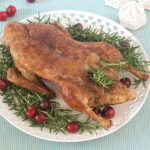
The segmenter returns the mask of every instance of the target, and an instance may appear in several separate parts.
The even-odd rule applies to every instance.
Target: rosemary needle
[[[112,68],[114,68],[118,70],[119,71],[123,71],[125,66],[127,63],[126,61],[121,61],[114,63],[109,63],[109,62],[105,60],[101,60],[100,63],[101,64],[103,69]]]

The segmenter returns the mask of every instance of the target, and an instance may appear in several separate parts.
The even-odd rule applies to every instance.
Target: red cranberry
[[[131,85],[131,80],[128,78],[124,78],[120,79],[120,80],[122,84],[124,84],[128,89]]]
[[[27,0],[27,2],[31,3],[35,2],[35,0]]]
[[[6,12],[7,11],[0,11],[0,21],[4,21],[7,20],[8,16]]]
[[[5,80],[1,78],[0,79],[0,90],[5,90],[7,88],[8,84],[9,83]]]
[[[46,110],[48,110],[50,107],[49,102],[45,100],[46,101],[43,101],[40,105],[41,109]]]
[[[36,113],[36,107],[32,105],[33,106],[29,106],[26,110],[25,112],[28,118],[32,118],[35,117]]]
[[[46,118],[46,114],[42,113],[40,113],[36,115],[35,118],[36,123],[41,124],[43,124],[44,123]]]
[[[115,114],[115,110],[110,106],[106,106],[106,108],[105,106],[102,112],[102,116],[108,119],[109,119],[113,118]]]
[[[66,126],[67,131],[71,133],[75,133],[78,132],[79,128],[79,124],[76,122],[69,122]]]
[[[16,7],[12,5],[8,6],[8,8],[6,10],[7,15],[10,17],[15,15],[16,13]]]

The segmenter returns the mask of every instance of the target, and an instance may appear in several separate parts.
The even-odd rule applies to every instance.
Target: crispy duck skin
[[[119,50],[108,44],[103,42],[81,42],[73,40],[70,36],[67,30],[66,32],[65,29],[60,23],[55,22],[52,24],[46,24],[35,23],[26,25],[15,22],[12,22],[7,25],[5,29],[7,30],[7,34],[4,34],[4,41],[5,39],[7,45],[9,46],[11,42],[12,42],[16,39],[24,38],[29,36],[32,38],[37,39],[44,42],[45,43],[49,46],[55,48],[53,49],[57,49],[59,53],[64,52],[66,53],[64,54],[69,56],[68,57],[74,56],[84,59],[84,57],[87,53],[84,51],[91,51],[97,53],[101,59],[106,60],[113,63],[118,61],[123,60],[123,57]],[[125,69],[130,72],[137,76],[139,78],[143,80],[147,80],[149,78],[149,74],[146,73],[138,70],[132,66],[130,65],[126,65]],[[10,35],[13,32],[17,33],[15,37]],[[77,51],[82,51],[83,54],[81,56],[81,52]],[[80,53],[80,56],[79,57],[79,53]]]
[[[53,25],[64,33],[64,35],[66,35],[68,37],[72,38],[71,34],[68,32],[62,24],[56,21],[55,21],[51,23]]]
[[[56,97],[55,96],[55,93],[54,92],[50,90],[46,87],[45,86],[40,84],[40,85],[36,83],[32,82],[29,80],[28,80],[21,75],[17,70],[16,68],[9,68],[7,71],[7,77],[8,81],[12,82],[13,83],[18,86],[20,86],[26,89],[36,92],[43,94],[44,94],[51,97],[52,98]]]
[[[18,68],[19,71],[22,76],[28,80],[34,82],[36,84],[40,85],[41,83],[38,77],[32,72],[27,69],[22,65],[18,62],[14,60],[14,61],[16,68]]]
[[[41,83],[39,79],[34,73],[29,71],[28,69],[24,68],[21,64],[14,60],[15,65],[20,72],[21,74],[16,70],[17,71],[13,70],[7,72],[9,72],[8,80],[12,82],[17,85],[27,89],[33,91],[45,94],[50,97],[53,98],[54,98],[54,92],[50,89],[49,89]],[[20,24],[16,24],[16,26],[15,26],[11,23],[10,23],[8,28],[7,29],[7,34],[4,35],[4,40],[7,46],[10,47],[11,43],[14,41],[18,41],[25,38],[28,38],[28,34],[27,30],[25,30],[23,26],[20,26]],[[17,76],[18,78],[19,81],[17,81]],[[16,34],[13,34],[14,33]],[[5,40],[6,39],[8,40]]]
[[[107,48],[104,44],[99,44],[102,46],[100,47],[91,49],[91,47],[89,47],[89,42],[79,42],[69,37],[63,32],[53,24],[46,24],[46,27],[44,24],[40,24],[36,23],[38,24],[32,24],[26,25],[26,29],[28,30],[29,34],[29,36],[35,39],[42,41],[50,47],[54,48],[52,49],[57,49],[61,52],[63,52],[66,56],[70,57],[72,56],[78,58],[84,59],[91,51],[98,54],[100,58],[105,59],[108,61],[113,62],[115,62],[115,60],[120,60],[120,56],[122,58],[120,51],[107,44]],[[97,44],[95,41],[94,43],[97,45]],[[100,41],[99,43],[101,43]]]
[[[108,99],[107,103],[120,103],[124,101],[133,99],[135,97],[134,93],[123,85],[118,81],[114,80],[114,88],[108,92],[109,94],[104,93],[101,97],[101,88],[96,86],[93,82],[87,82],[88,78],[86,75],[86,69],[87,63],[96,64],[85,60],[84,61],[80,59],[76,60],[71,58],[71,59],[66,57],[62,54],[58,56],[54,54],[54,50],[52,50],[42,42],[35,40],[25,39],[14,43],[10,48],[11,54],[15,60],[23,65],[24,67],[33,72],[40,77],[49,81],[52,82],[59,87],[62,97],[67,104],[72,108],[78,111],[85,113],[100,123],[103,127],[108,128],[111,126],[111,121],[102,118],[93,113],[90,107],[96,103],[98,105],[104,105],[105,99]],[[120,85],[118,91],[121,93],[116,93],[115,90],[117,89],[118,85]],[[111,95],[111,102],[109,100]],[[97,92],[96,90],[95,86],[97,88]],[[93,55],[92,58],[93,60]],[[38,61],[38,66],[37,64]]]
[[[82,60],[86,60],[90,66],[91,64],[95,65],[95,61],[98,62],[99,58],[95,53],[95,56],[93,52],[93,55],[95,57],[89,57],[89,58],[86,56],[92,55],[92,53],[88,51],[83,51],[82,49],[76,53],[72,53],[75,55],[71,55],[71,54],[69,51],[70,55],[69,58],[72,59],[76,60],[77,58],[85,58]],[[75,76],[79,76],[80,75],[76,75],[77,71],[77,70],[82,63],[78,63],[80,64],[76,67],[78,68],[73,69],[65,64],[66,68],[67,66],[67,71],[68,69],[72,69],[69,71],[69,76],[70,76],[72,72],[72,75],[73,77],[70,78],[72,78]],[[52,52],[57,56],[61,55],[61,54],[66,56],[66,51],[61,51],[60,53],[58,49],[55,51],[50,52],[52,53]],[[123,101],[119,102],[119,99],[117,103],[116,99],[115,98],[114,102],[108,100],[109,102],[109,104],[121,103]],[[71,66],[75,66],[73,67],[75,67],[76,62],[75,60],[75,64],[73,64],[71,65],[71,61],[70,60],[68,64]],[[126,99],[130,99],[129,96],[126,98],[126,95],[124,98],[126,101]],[[23,26],[21,27],[25,29],[23,30],[28,30]],[[61,64],[62,62],[66,62],[64,61],[60,61],[59,64]],[[131,99],[133,99],[133,96],[131,96]],[[115,74],[113,77],[116,76]],[[90,62],[87,61],[92,61]],[[100,93],[102,92],[97,92]],[[73,50],[72,52],[74,52]],[[73,71],[74,69],[74,73]],[[22,29],[21,30],[22,32]],[[110,75],[110,72],[109,73]]]
[[[57,85],[64,100],[70,107],[78,111],[85,113],[94,119],[102,125],[103,127],[108,128],[112,125],[111,121],[110,121],[99,116],[92,112],[91,108],[88,105],[89,101],[91,101],[95,100],[95,93],[92,91],[88,90],[88,89],[80,80],[76,82],[76,78],[79,74],[79,71],[77,69],[75,75],[74,69],[70,74],[70,71],[74,68],[69,68],[69,64],[70,65],[74,64],[76,70],[77,65],[75,65],[75,61],[67,60],[67,59],[60,56],[58,57],[54,56],[50,53],[50,49],[45,45],[39,41],[23,40],[24,41],[19,41],[12,45],[10,51],[13,57],[16,61],[20,62],[27,68],[31,71],[31,70],[36,74],[41,77]],[[47,61],[43,61],[46,57]],[[61,64],[60,62],[65,62]],[[36,62],[38,62],[38,66],[37,64]],[[41,50],[42,47],[42,52]],[[75,76],[72,75],[74,74]]]
[[[105,43],[100,42],[96,42],[95,47],[91,47],[94,45],[94,42],[90,43],[84,43],[73,40],[60,26],[53,24],[49,24],[45,25],[36,23],[27,25],[19,23],[13,22],[6,26],[4,34],[4,40],[6,44],[10,47],[10,52],[16,64],[21,64],[16,68],[23,73],[22,74],[24,77],[24,70],[26,70],[33,74],[33,76],[39,77],[49,81],[53,83],[58,87],[62,97],[65,102],[72,108],[76,110],[84,113],[91,117],[98,122],[105,128],[111,128],[112,122],[97,115],[92,111],[92,107],[97,107],[106,105],[111,104],[115,104],[122,103],[129,100],[133,100],[135,98],[135,94],[132,90],[127,88],[122,84],[120,83],[119,78],[117,72],[113,69],[106,70],[106,74],[113,79],[113,85],[112,89],[108,90],[104,90],[102,87],[98,87],[95,83],[88,78],[87,69],[88,66],[99,67],[99,60],[104,59],[110,62],[123,59],[121,53],[115,48]],[[30,77],[29,79],[34,81],[31,76],[27,76],[26,78]],[[21,65],[24,69],[22,71]],[[13,33],[13,37],[11,36]]]

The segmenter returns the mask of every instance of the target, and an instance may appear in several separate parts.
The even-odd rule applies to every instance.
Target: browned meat
[[[94,52],[98,54],[100,58],[109,62],[116,62],[122,60],[123,58],[120,52],[115,48],[110,45],[103,42],[80,42],[73,40],[69,34],[65,29],[60,23],[55,22],[52,24],[40,24],[38,23],[25,25],[18,23],[14,22],[7,25],[7,34],[4,34],[4,39],[7,39],[6,42],[7,45],[11,45],[9,44],[15,40],[12,39],[17,39],[24,38],[28,36],[33,37],[31,38],[37,39],[46,43],[49,47],[53,47],[53,49],[57,49],[57,53],[61,53],[63,51],[66,56],[71,57],[72,55],[77,58],[79,57],[83,59],[87,54],[88,53],[84,51],[90,51]],[[130,72],[134,74],[138,77],[146,81],[149,77],[148,73],[142,72],[129,65],[127,65],[125,69]],[[11,32],[16,32],[16,36],[11,36]],[[10,38],[6,38],[9,37],[10,35]],[[25,31],[23,32],[20,31]]]
[[[134,98],[134,93],[121,84],[117,84],[118,82],[114,80],[114,85],[117,89],[118,85],[120,85],[118,89],[119,93],[115,93],[113,89],[109,91],[113,95],[104,93],[105,97],[101,91],[101,88],[97,87],[93,82],[87,82],[88,80],[86,73],[86,65],[88,64],[80,59],[78,60],[69,59],[62,54],[62,55],[56,56],[46,45],[38,41],[34,40],[21,40],[23,41],[14,42],[16,43],[11,46],[11,53],[14,59],[22,64],[24,67],[33,72],[37,75],[51,82],[52,82],[59,87],[60,91],[61,94],[64,100],[70,107],[74,109],[85,113],[89,115],[93,116],[94,120],[96,117],[101,118],[95,115],[97,114],[92,115],[91,110],[89,106],[90,103],[91,107],[97,105],[97,106],[101,105],[105,105],[105,99],[103,98],[107,98],[107,105],[109,102],[112,103],[120,103]],[[102,122],[98,119],[97,121],[99,122],[106,128],[110,127],[111,123],[108,121],[104,121]],[[37,64],[38,61],[38,66]]]
[[[35,23],[37,24],[31,24],[27,25],[27,28],[29,31],[30,36],[41,41],[43,41],[48,45],[54,48],[54,49],[58,49],[59,51],[63,51],[65,54],[70,56],[71,54],[75,56],[80,57],[81,57],[83,60],[85,55],[87,55],[87,52],[84,51],[91,51],[98,54],[101,59],[106,60],[109,62],[117,62],[124,59],[123,58],[123,57],[119,50],[108,44],[103,42],[82,42],[76,41],[72,39],[67,31],[65,32],[64,33],[65,28],[62,27],[59,22],[59,25],[61,28],[57,26],[55,22],[55,24],[46,24],[48,25],[43,24],[39,24]],[[125,69],[138,77],[143,80],[147,80],[149,78],[149,74],[146,73],[138,70],[133,67],[130,65],[126,65]],[[80,52],[80,56],[79,55]],[[82,56],[81,54],[82,52]]]
[[[73,39],[67,36],[66,35],[66,34],[52,24],[28,24],[30,25],[26,25],[26,27],[29,32],[29,36],[35,39],[42,41],[50,47],[54,48],[52,49],[57,49],[62,52],[67,56],[70,57],[72,56],[78,58],[85,59],[85,57],[91,53],[91,51],[98,54],[100,58],[105,59],[107,59],[107,61],[114,62],[119,59],[119,61],[122,57],[121,53],[116,49],[109,45],[104,44],[100,42],[101,44],[96,43],[95,42],[95,47],[93,47],[94,43],[91,47],[90,44],[88,42],[84,42],[86,43],[76,41]],[[99,45],[97,46],[96,46],[97,44]],[[97,47],[100,46],[102,47]]]
[[[36,83],[37,76],[53,83],[58,87],[61,95],[65,102],[72,108],[76,110],[84,113],[91,117],[101,124],[103,127],[108,128],[112,125],[111,121],[105,119],[97,115],[92,111],[92,107],[97,107],[110,104],[116,104],[131,100],[135,98],[135,94],[132,90],[127,88],[120,83],[118,75],[116,71],[112,69],[106,70],[106,74],[113,79],[113,85],[112,89],[108,90],[104,90],[104,88],[98,86],[88,78],[87,69],[88,66],[100,67],[99,64],[99,59],[105,59],[108,61],[113,62],[123,59],[121,53],[115,48],[105,43],[99,42],[95,43],[82,43],[74,40],[59,26],[55,24],[32,24],[26,25],[19,23],[14,22],[7,25],[5,29],[4,38],[5,41],[10,48],[11,54],[16,64],[16,66],[21,72],[24,77],[33,82]],[[13,39],[11,36],[13,33]],[[16,83],[15,79],[13,82]]]
[[[55,96],[55,93],[50,90],[46,87],[44,85],[35,83],[28,80],[21,75],[17,70],[18,69],[13,68],[9,68],[7,71],[7,78],[9,81],[14,83],[15,85],[20,86],[29,90],[43,94],[50,96],[52,98],[56,97]]]
[[[24,41],[19,41],[12,45],[11,48],[11,53],[14,59],[20,62],[27,68],[31,71],[31,70],[36,74],[41,77],[57,85],[59,89],[62,96],[67,104],[72,108],[79,111],[90,114],[92,113],[93,118],[98,118],[97,121],[106,128],[108,128],[112,125],[110,121],[97,116],[97,115],[93,113],[91,109],[88,105],[89,101],[94,101],[97,97],[96,98],[95,92],[91,91],[92,87],[87,88],[84,84],[84,79],[85,77],[82,78],[82,70],[84,67],[80,69],[79,64],[75,65],[75,61],[69,60],[60,56],[58,57],[54,56],[50,53],[50,49],[40,42],[36,41],[22,40]],[[68,66],[71,65],[74,64],[74,68]],[[42,61],[45,60],[45,57],[47,61]],[[79,76],[79,82],[78,80],[77,76],[78,78]],[[38,66],[37,64],[36,62],[38,62]],[[41,50],[42,47],[42,52]],[[79,69],[76,68],[78,67]],[[80,72],[81,69],[81,74]]]
[[[64,35],[66,35],[68,37],[72,38],[72,36],[70,34],[65,28],[62,24],[56,21],[50,24],[52,24],[53,25],[64,33]]]

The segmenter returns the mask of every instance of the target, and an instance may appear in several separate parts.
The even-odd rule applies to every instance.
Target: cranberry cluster
[[[25,111],[25,113],[28,118],[33,119],[31,118],[35,119],[35,122],[39,124],[43,124],[45,122],[47,115],[44,113],[40,113],[42,112],[38,113],[37,110],[37,108],[33,105],[29,106]],[[45,101],[41,102],[40,107],[42,110],[46,110],[50,109],[50,105],[48,101],[47,100],[43,100]]]
[[[16,7],[12,5],[9,5],[6,9],[5,11],[0,11],[0,21],[4,21],[7,20],[8,17],[11,17],[15,15],[16,13]]]
[[[15,6],[11,5],[9,5],[4,11],[0,11],[0,21],[6,21],[8,17],[11,17],[15,15],[17,10]],[[27,2],[31,3],[35,2],[35,0],[27,0]]]

